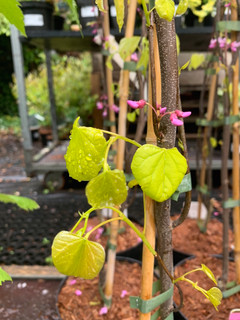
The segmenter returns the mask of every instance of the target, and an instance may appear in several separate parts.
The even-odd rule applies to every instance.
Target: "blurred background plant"
[[[84,124],[91,125],[92,123],[92,112],[96,105],[97,96],[91,95],[91,76],[92,66],[91,55],[87,53],[75,56],[61,56],[57,54],[52,54],[52,64],[53,76],[58,124],[64,124],[72,123],[77,116],[79,116]],[[27,74],[26,79],[26,92],[29,115],[37,114],[43,117],[42,125],[50,125],[50,109],[47,84],[47,72],[45,64],[41,64],[37,69]],[[13,79],[14,84],[12,88],[14,96],[17,97],[16,79]]]

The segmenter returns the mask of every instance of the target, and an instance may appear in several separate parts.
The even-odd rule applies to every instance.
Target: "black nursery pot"
[[[24,16],[24,20],[26,31],[43,30],[49,30],[53,29],[53,5],[47,2],[29,1],[24,1],[22,2],[21,3],[21,8],[23,12]]]

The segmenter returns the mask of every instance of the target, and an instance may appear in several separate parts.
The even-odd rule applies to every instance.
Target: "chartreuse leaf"
[[[12,279],[10,275],[0,267],[0,286],[1,286],[3,282],[8,281],[12,281]]]
[[[127,115],[127,120],[130,122],[135,122],[136,120],[136,112],[134,111],[132,112],[128,112]]]
[[[125,9],[124,4],[124,0],[114,0],[114,4],[116,9],[116,17],[119,29],[119,31],[121,31],[124,21],[124,15]]]
[[[86,188],[86,195],[89,203],[92,207],[101,208],[107,206],[121,205],[126,200],[127,196],[127,189],[125,176],[123,171],[115,169],[117,170],[108,170],[103,172],[89,182]]]
[[[204,54],[192,54],[190,61],[190,63],[188,69],[191,70],[195,70],[202,65],[202,64],[205,60],[205,58]]]
[[[33,200],[29,198],[18,196],[11,195],[0,193],[0,202],[16,204],[18,206],[22,209],[26,210],[26,211],[38,209],[39,207],[39,205]]]
[[[144,192],[150,197],[158,202],[162,202],[170,198],[172,194],[176,191],[184,176],[186,172],[187,168],[187,161],[180,153],[176,148],[168,149],[162,148],[152,145],[146,144],[139,148],[134,155],[131,166],[133,174],[135,178],[138,182]]]
[[[212,287],[212,288],[208,290],[206,295],[205,295],[210,301],[213,305],[218,312],[218,306],[221,302],[223,295],[222,297],[222,293],[220,289],[216,287]]]
[[[183,15],[185,13],[188,8],[188,0],[180,0],[179,4],[176,11],[176,15]]]
[[[19,9],[20,4],[19,1],[15,0],[7,0],[9,1],[4,0],[0,0],[0,13],[2,13],[7,19],[10,23],[15,25],[15,26],[22,34],[26,36],[24,24],[24,17],[22,12],[20,8]]]
[[[141,54],[139,60],[137,64],[137,69],[141,70],[144,76],[145,75],[146,75],[147,68],[149,60],[149,40],[148,42],[147,38],[143,37],[142,39],[141,46]]]
[[[52,256],[53,262],[58,271],[66,275],[78,277],[86,279],[92,279],[97,276],[100,271],[101,270],[105,260],[105,252],[103,247],[98,243],[90,241],[87,239],[67,231],[60,231],[54,239],[52,247]]]
[[[175,5],[173,0],[155,0],[155,8],[159,17],[164,19],[170,22],[172,21],[174,15],[175,9]]]
[[[202,271],[214,282],[217,286],[217,282],[213,273],[212,272],[206,265],[202,264],[201,263]]]
[[[102,131],[97,129],[85,127],[80,127],[78,123],[79,119],[78,117],[73,124],[73,128],[71,132],[70,142],[65,157],[66,162],[66,166],[70,176],[75,179],[79,181],[88,181],[95,177],[98,174],[102,167],[105,152],[107,143],[103,135]]]
[[[120,41],[118,52],[122,59],[124,60],[132,54],[137,49],[140,39],[140,37],[138,36],[132,36],[134,37],[124,38]]]
[[[99,10],[103,12],[107,12],[106,11],[104,8],[103,0],[95,0],[96,5],[97,5]]]

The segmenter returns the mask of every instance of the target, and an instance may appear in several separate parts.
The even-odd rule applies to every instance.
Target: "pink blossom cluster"
[[[233,52],[236,52],[238,47],[240,46],[240,42],[235,41],[231,42],[227,42],[229,41],[224,37],[219,37],[216,39],[214,38],[210,40],[209,49],[213,49],[217,47],[217,45],[218,45],[220,49],[229,49]]]
[[[106,95],[102,95],[99,100],[100,101],[97,101],[96,105],[98,110],[103,110],[102,115],[104,117],[106,117],[108,114],[108,109],[110,109],[117,113],[119,112],[119,107],[114,104],[111,106],[108,105],[108,97]]]
[[[144,108],[145,105],[147,105],[153,109],[156,114],[157,118],[161,120],[162,117],[168,114],[169,116],[170,114],[170,119],[171,123],[175,126],[179,126],[183,125],[183,121],[178,118],[185,118],[190,116],[191,114],[191,112],[189,111],[185,112],[178,110],[176,110],[171,112],[167,112],[167,108],[162,106],[158,104],[157,106],[157,110],[154,109],[149,103],[144,100],[135,101],[131,100],[128,100],[127,102],[130,107],[134,109],[140,109]],[[159,114],[156,112],[159,111]]]

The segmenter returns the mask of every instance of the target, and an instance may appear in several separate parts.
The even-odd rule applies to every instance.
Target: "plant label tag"
[[[96,15],[95,12],[97,12],[96,9],[97,11],[97,7],[95,6],[84,6],[86,7],[82,7],[81,10],[81,16],[82,18],[95,17],[96,19]]]
[[[230,314],[229,316],[229,320],[240,320],[240,309],[233,309]]]
[[[110,9],[110,13],[111,17],[116,17],[116,7],[115,6],[111,6]]]
[[[25,14],[24,17],[24,22],[25,26],[44,26],[44,20],[43,15],[39,14]]]

